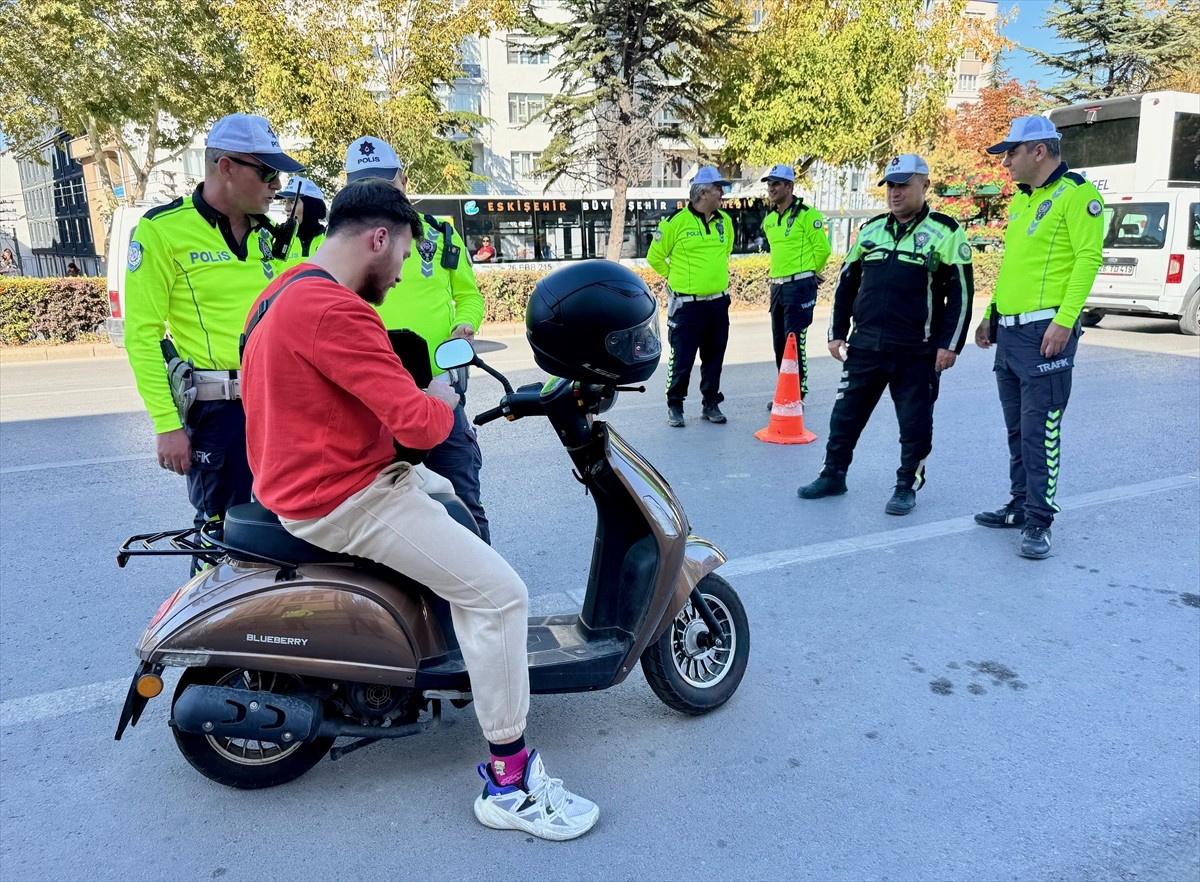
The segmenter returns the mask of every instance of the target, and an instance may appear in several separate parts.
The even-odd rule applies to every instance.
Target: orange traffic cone
[[[817,435],[805,429],[803,419],[803,410],[800,391],[798,355],[795,334],[791,333],[788,337],[780,369],[777,387],[768,427],[756,432],[755,436],[761,441],[780,444],[806,444],[816,440]]]

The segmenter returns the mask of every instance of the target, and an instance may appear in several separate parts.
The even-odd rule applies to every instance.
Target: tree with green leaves
[[[1196,0],[1057,0],[1045,14],[1045,25],[1054,30],[1061,41],[1073,47],[1050,52],[1028,49],[1038,62],[1063,78],[1047,90],[1048,94],[1065,103],[1144,92],[1157,82],[1167,81],[1176,76],[1195,78],[1200,57],[1200,2]]]
[[[707,108],[714,128],[725,137],[724,159],[752,164],[793,163],[801,174],[819,160],[834,165],[855,165],[881,161],[937,127],[951,87],[955,64],[966,48],[974,48],[985,58],[996,48],[996,36],[985,24],[962,15],[965,0],[928,4],[921,0],[762,0],[753,9],[753,26],[740,36],[735,50],[720,57],[708,76],[722,85]]]
[[[647,177],[659,141],[693,134],[682,127],[658,125],[663,110],[685,120],[698,117],[697,107],[709,99],[714,87],[711,72],[719,57],[729,52],[739,19],[714,0],[563,0],[551,17],[530,9],[521,25],[539,44],[558,53],[550,73],[563,82],[561,93],[552,97],[539,119],[550,124],[551,140],[538,164],[551,183],[564,177],[586,186],[612,187],[613,193],[607,258],[618,259],[624,237],[627,191]]]
[[[385,139],[397,150],[415,192],[465,192],[472,178],[470,140],[484,119],[473,111],[448,111],[438,96],[439,85],[452,83],[462,75],[463,49],[470,39],[507,25],[518,15],[514,0],[280,0],[228,0],[228,15],[243,38],[247,61],[254,70],[255,99],[269,119],[289,122],[308,142],[299,152],[317,183],[329,184],[342,173],[346,145],[365,133]]]
[[[86,136],[97,160],[113,149],[134,178],[125,198],[135,200],[144,197],[150,174],[156,167],[182,154],[197,134],[222,115],[246,108],[247,98],[240,52],[233,34],[219,22],[213,4],[198,0],[19,0],[0,0],[0,59],[0,106],[4,107],[0,130],[13,144],[38,143],[61,129],[75,136]],[[106,160],[96,162],[104,193],[113,194],[113,183]]]

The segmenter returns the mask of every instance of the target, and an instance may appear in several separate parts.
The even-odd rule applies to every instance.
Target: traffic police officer
[[[312,181],[293,175],[285,188],[277,194],[289,223],[294,220],[295,226],[288,229],[293,230],[285,262],[287,268],[301,262],[314,254],[325,237],[325,227],[321,222],[326,217],[327,209],[322,192]]]
[[[802,399],[808,394],[806,345],[807,329],[811,325],[817,297],[819,277],[831,253],[823,216],[794,195],[794,172],[792,166],[776,165],[761,180],[767,184],[768,199],[774,207],[764,218],[762,228],[771,254],[769,276],[770,313],[774,351],[778,370],[781,365],[788,334],[796,334],[798,348],[801,392]]]
[[[1020,189],[1010,203],[1004,253],[992,300],[976,333],[976,344],[985,349],[996,342],[995,373],[1008,436],[1010,459],[1011,500],[1000,510],[977,513],[975,521],[987,527],[1022,527],[1021,556],[1038,560],[1049,555],[1060,466],[1061,426],[1070,391],[1077,344],[1081,332],[1080,313],[1103,259],[1103,200],[1095,187],[1060,159],[1060,135],[1051,121],[1039,115],[1015,119],[1005,140],[987,150],[1004,156],[1003,163]]]
[[[433,382],[447,382],[446,374],[433,363],[433,349],[450,337],[473,338],[484,317],[484,305],[464,242],[451,224],[424,214],[424,235],[413,243],[412,253],[403,265],[400,282],[377,309],[388,330],[409,329],[422,337],[428,346]],[[428,453],[423,464],[448,479],[473,515],[485,542],[490,542],[490,525],[481,502],[480,479],[482,457],[476,434],[465,413],[465,384],[457,379],[452,383],[460,394],[460,404],[454,411],[454,425],[448,438]],[[375,176],[388,180],[401,192],[407,192],[408,178],[394,149],[384,140],[368,136],[355,140],[347,150],[345,168],[349,182]]]
[[[217,121],[206,139],[204,182],[191,195],[149,210],[138,223],[129,247],[126,283],[126,346],[137,387],[153,422],[159,466],[187,477],[189,498],[196,511],[195,524],[222,517],[230,506],[250,501],[252,479],[246,458],[245,421],[239,391],[239,339],[248,312],[260,292],[282,266],[272,258],[274,232],[266,214],[280,185],[279,174],[298,172],[303,167],[282,151],[274,132],[262,116],[234,114]],[[185,364],[176,363],[191,380],[173,394],[163,362],[172,349]]]
[[[660,222],[648,250],[647,261],[657,273],[667,279],[668,303],[668,335],[672,350],[667,383],[668,425],[684,427],[683,403],[686,398],[692,367],[699,352],[701,367],[702,418],[714,423],[727,422],[718,405],[725,399],[720,390],[720,376],[729,333],[729,258],[734,245],[734,228],[729,215],[719,209],[726,189],[730,185],[713,165],[700,168],[691,184],[688,205]]]
[[[916,492],[924,483],[924,461],[932,449],[933,409],[939,390],[940,373],[953,366],[969,332],[973,283],[971,250],[956,220],[929,210],[926,202],[929,168],[919,155],[905,154],[892,159],[879,186],[887,185],[890,212],[865,222],[847,256],[836,288],[829,334],[829,351],[845,365],[832,413],[824,468],[816,480],[798,490],[800,498],[811,499],[846,493],[845,477],[858,439],[885,387],[889,386],[900,428],[901,460],[894,492],[884,509],[889,515],[907,515],[916,504]]]

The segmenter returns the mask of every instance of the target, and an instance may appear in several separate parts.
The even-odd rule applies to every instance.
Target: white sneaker
[[[520,830],[548,840],[570,840],[588,831],[600,817],[597,804],[564,789],[562,779],[549,778],[537,750],[530,753],[522,785],[501,786],[495,780],[489,763],[481,763],[477,770],[486,783],[483,791],[474,804],[474,812],[480,822],[489,828]]]

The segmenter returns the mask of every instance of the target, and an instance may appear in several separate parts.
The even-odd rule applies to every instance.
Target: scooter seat
[[[256,501],[232,507],[227,513],[224,520],[223,542],[232,550],[262,555],[280,561],[297,564],[331,562],[353,562],[359,559],[346,554],[327,551],[292,535],[280,523],[277,515],[264,507],[261,503]],[[435,494],[431,497],[443,504],[453,519],[478,535],[478,528],[470,512],[459,498],[452,494]]]

